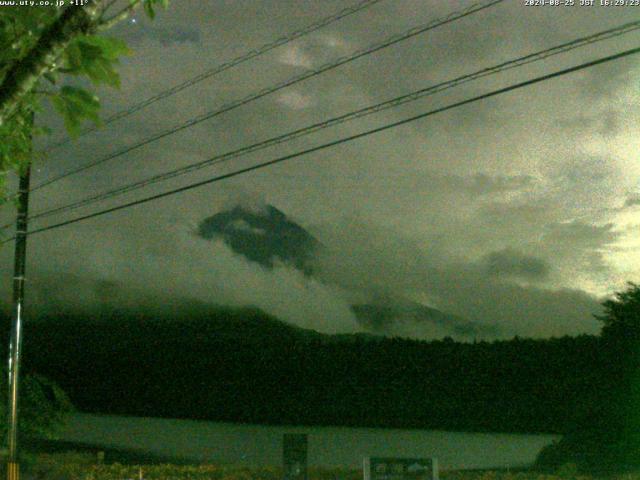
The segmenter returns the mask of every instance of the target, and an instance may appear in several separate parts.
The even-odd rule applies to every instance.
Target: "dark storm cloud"
[[[535,181],[535,177],[528,175],[514,175],[510,176],[506,175],[489,175],[480,173],[473,176],[464,182],[468,185],[462,188],[467,188],[471,191],[480,194],[487,194],[519,190],[528,187]]]
[[[514,249],[506,248],[507,249],[489,253],[483,260],[483,266],[487,274],[491,276],[497,276],[512,277],[535,280],[543,279],[547,277],[551,268],[546,262],[539,258],[524,254]]]
[[[581,93],[586,101],[594,102],[611,100],[617,97],[634,78],[634,69],[637,64],[632,60],[624,60],[619,62],[615,62],[605,67],[597,67],[593,69],[587,70],[581,75],[581,79],[578,83]]]
[[[578,221],[574,221],[567,223],[557,223],[548,225],[545,234],[545,241],[550,245],[556,245],[563,248],[574,248],[578,250],[585,249],[597,249],[612,243],[618,238],[619,234],[614,229],[614,223],[609,223],[602,225],[593,225]]]
[[[625,127],[636,124],[633,81],[638,61],[631,58],[472,105],[276,167],[134,209],[35,237],[30,244],[30,273],[43,287],[34,299],[60,298],[54,307],[136,301],[161,303],[190,296],[204,302],[255,305],[288,321],[324,331],[352,331],[357,325],[349,306],[382,291],[462,316],[479,328],[497,324],[501,335],[545,335],[598,331],[590,315],[600,307],[591,292],[610,288],[615,277],[607,257],[620,239],[614,215],[621,204],[637,206],[636,196],[627,196],[637,185],[634,136],[625,137]],[[506,3],[344,66],[189,129],[54,186],[32,198],[34,211],[73,200],[221,153],[494,64],[628,21],[628,9],[528,9],[519,2]],[[135,55],[121,59],[122,91],[100,91],[107,115],[345,7],[345,1],[251,0],[197,2],[175,1],[151,23],[141,17],[110,32],[131,42]],[[468,6],[472,2],[383,1],[372,8],[183,91],[58,152],[42,166],[41,178],[107,153],[385,38]],[[199,221],[237,203],[237,190],[277,207],[328,245],[320,259],[323,279],[309,279],[283,264],[265,272],[219,244],[203,241],[192,234]],[[505,85],[627,48],[637,41],[623,37],[493,77],[303,139],[127,196],[130,200],[355,133]],[[425,337],[447,335],[447,329],[421,330],[409,327],[394,332]],[[77,279],[65,281],[45,272],[63,271]],[[123,296],[118,286],[127,284],[140,295]],[[10,252],[5,252],[5,265],[11,266]]]
[[[546,226],[540,244],[548,259],[558,265],[560,270],[564,271],[567,279],[573,278],[590,273],[596,278],[603,278],[612,273],[612,267],[605,257],[605,253],[620,239],[622,233],[616,230],[614,223],[599,225],[589,224],[577,221],[566,223],[554,223]]]
[[[201,40],[201,36],[198,30],[190,28],[176,28],[172,29],[164,28],[153,28],[148,30],[146,34],[151,38],[158,40],[162,46],[167,46],[173,43],[199,43]]]
[[[144,28],[139,27],[138,22],[143,20],[134,19],[127,22],[128,24],[122,26],[122,35],[134,50],[140,47],[140,42],[147,40],[160,43],[160,45],[165,47],[174,44],[197,44],[201,42],[201,36],[200,29],[185,25],[171,26],[163,26],[151,25]]]
[[[618,174],[614,163],[611,159],[595,156],[582,156],[575,157],[557,166],[554,173],[565,182],[573,187],[579,186],[583,188],[587,188],[598,189],[603,182],[611,181],[615,181]]]
[[[564,198],[563,206],[578,209],[587,205],[602,207],[613,206],[625,189],[624,177],[625,173],[613,155],[581,155],[569,157],[562,162],[555,162],[549,167],[548,174],[554,183],[555,193],[559,199]]]
[[[386,188],[391,188],[395,185],[399,188],[417,192],[428,197],[435,197],[431,200],[436,202],[442,200],[444,196],[450,196],[473,199],[521,191],[533,186],[536,181],[535,177],[528,175],[508,175],[479,173],[466,175],[458,174],[448,174],[429,170],[425,168],[411,176],[401,177],[397,175],[390,176],[386,182]]]
[[[132,309],[137,308],[151,309],[160,304],[159,298],[147,289],[142,289],[132,284],[124,285],[121,282],[109,279],[102,279],[65,272],[52,272],[32,269],[29,276],[29,288],[24,300],[30,318],[37,317],[42,314],[71,312],[89,314],[108,308]],[[2,301],[2,309],[7,310],[8,303]],[[9,285],[3,281],[3,290],[8,289]]]
[[[492,321],[514,334],[525,331],[527,335],[538,337],[551,335],[556,336],[566,335],[577,330],[596,334],[599,326],[592,316],[600,312],[601,308],[597,299],[579,290],[565,289],[556,290],[522,286],[504,282],[490,282],[483,278],[466,277],[455,273],[449,273],[444,276],[449,278],[438,291],[441,297],[448,299],[442,306],[469,319],[483,322]]]
[[[527,336],[564,335],[576,330],[596,333],[598,325],[591,315],[601,310],[597,298],[577,289],[518,285],[506,277],[487,275],[486,268],[478,268],[478,261],[454,259],[440,246],[400,238],[391,231],[351,221],[332,226],[324,226],[318,233],[328,249],[319,260],[319,270],[329,281],[333,281],[352,291],[388,292],[388,294],[403,294],[418,299],[446,313],[457,315],[475,323],[479,330],[494,326],[499,332],[498,336],[506,337],[518,333]],[[541,268],[536,264],[532,269]]]
[[[635,206],[640,205],[640,195],[636,194],[637,195],[632,195],[628,197],[625,201],[624,206],[626,208]]]
[[[558,123],[572,133],[590,134],[594,133],[605,138],[609,138],[613,137],[621,132],[624,126],[623,121],[624,117],[624,113],[618,109],[608,108],[603,111],[599,111],[589,115],[581,115],[570,118]]]

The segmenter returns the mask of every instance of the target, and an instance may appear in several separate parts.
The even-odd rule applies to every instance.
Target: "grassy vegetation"
[[[179,480],[282,480],[282,469],[275,467],[253,468],[222,465],[197,465],[153,464],[137,465],[116,463],[98,464],[94,454],[76,452],[32,454],[23,467],[25,480]],[[603,478],[610,480],[640,480],[640,473],[599,476],[579,475],[575,466],[569,464],[562,467],[552,474],[547,474],[531,471],[489,471],[485,470],[467,471],[448,471],[440,472],[440,480],[592,480]],[[362,472],[359,470],[332,468],[311,468],[308,473],[309,480],[362,480]]]

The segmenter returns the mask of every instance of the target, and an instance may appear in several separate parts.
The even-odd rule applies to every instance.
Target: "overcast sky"
[[[130,303],[146,295],[160,302],[183,296],[218,304],[256,305],[288,321],[329,333],[359,329],[348,306],[357,295],[394,294],[485,324],[499,324],[502,335],[543,336],[598,332],[599,325],[591,316],[603,296],[640,278],[640,80],[640,56],[633,56],[479,102],[286,163],[29,238],[28,298],[31,303],[80,308],[98,304],[127,284],[131,289]],[[640,18],[639,7],[530,7],[517,0],[503,3],[308,80],[33,193],[31,211],[36,212],[206,158],[423,87]],[[134,53],[121,62],[122,90],[99,92],[107,115],[352,4],[345,0],[175,0],[152,22],[140,15],[109,33],[127,40]],[[33,183],[76,167],[152,134],[400,32],[471,5],[468,1],[384,0],[377,5],[197,85],[65,147],[38,164]],[[200,220],[238,202],[254,205],[273,204],[317,237],[326,247],[317,260],[322,275],[312,279],[283,264],[269,271],[234,254],[222,244],[198,238],[192,233]],[[632,33],[466,85],[426,99],[185,176],[102,204],[108,206],[162,191],[378,126],[509,84],[637,46],[640,33]],[[2,248],[6,298],[13,248]],[[95,210],[96,206],[34,223],[33,228]],[[56,115],[46,114],[41,121],[60,128]]]

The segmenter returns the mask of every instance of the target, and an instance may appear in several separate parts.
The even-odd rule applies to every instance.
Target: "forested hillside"
[[[601,415],[615,387],[611,354],[598,337],[584,336],[555,339],[459,343],[449,339],[428,342],[363,335],[328,336],[289,326],[256,310],[201,307],[183,314],[159,315],[113,311],[89,318],[83,315],[54,315],[26,323],[24,350],[25,369],[46,375],[57,381],[81,410],[102,413],[191,418],[240,422],[405,427],[516,432],[563,432]]]

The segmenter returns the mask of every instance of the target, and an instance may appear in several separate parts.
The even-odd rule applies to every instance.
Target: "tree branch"
[[[111,17],[100,22],[97,27],[99,31],[107,30],[113,26],[117,23],[128,18],[133,11],[141,4],[141,0],[135,0],[119,12]]]
[[[82,7],[72,5],[66,8],[60,16],[43,32],[35,46],[9,68],[0,86],[0,125],[4,124],[17,108],[21,100],[33,89],[40,78],[51,69],[51,66],[74,38],[95,31],[100,4],[100,0],[95,0]]]
[[[108,0],[108,1],[105,5],[101,10],[100,15],[100,20],[101,22],[104,17],[104,16],[107,12],[114,4],[118,2],[118,0]]]
[[[37,95],[55,96],[57,93],[53,91],[47,90],[41,90],[35,89],[30,93],[39,94]]]

